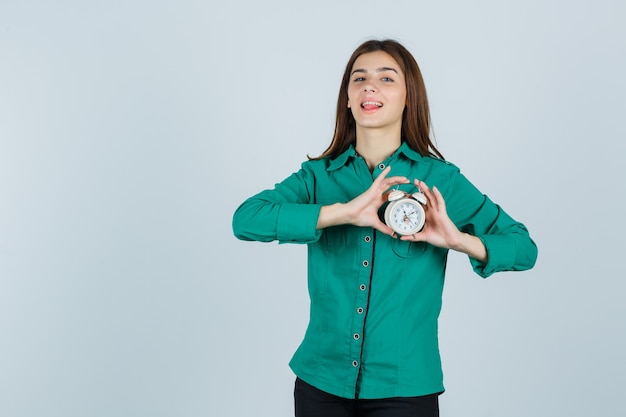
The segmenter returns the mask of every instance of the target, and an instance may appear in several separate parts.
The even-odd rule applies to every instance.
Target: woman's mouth
[[[361,106],[364,110],[368,111],[372,110],[376,110],[382,107],[384,105],[380,102],[376,101],[366,101],[362,103],[361,102]]]

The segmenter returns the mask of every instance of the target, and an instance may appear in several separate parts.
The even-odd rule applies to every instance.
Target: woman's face
[[[402,117],[406,102],[406,85],[404,75],[396,61],[388,53],[381,51],[377,51],[360,55],[356,60],[351,71],[348,87],[348,106],[351,110],[357,125],[357,129],[374,129],[389,128],[400,129],[402,124]]]

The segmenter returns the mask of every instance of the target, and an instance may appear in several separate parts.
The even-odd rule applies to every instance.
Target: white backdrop
[[[540,250],[536,269],[521,273],[503,273],[484,280],[473,274],[466,258],[451,254],[441,319],[441,343],[447,392],[441,397],[442,415],[472,417],[625,416],[626,348],[623,202],[626,75],[626,7],[620,0],[438,1],[264,1],[1,1],[0,6],[0,415],[17,417],[206,416],[292,416],[293,375],[286,365],[304,333],[308,311],[304,246],[238,242],[231,234],[231,215],[241,201],[296,171],[307,154],[318,155],[331,140],[336,96],[343,67],[353,49],[368,38],[392,37],[404,43],[419,61],[428,87],[437,146],[484,192],[528,226]]]

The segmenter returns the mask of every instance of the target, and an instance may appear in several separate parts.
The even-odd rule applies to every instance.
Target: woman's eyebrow
[[[377,69],[377,72],[393,71],[394,72],[397,74],[398,72],[397,70],[391,67],[381,67]]]
[[[392,71],[396,73],[397,75],[398,71],[397,70],[391,67],[380,67],[375,71],[379,72]],[[352,71],[351,75],[355,74],[356,73],[367,73],[367,70],[363,69],[356,69]]]

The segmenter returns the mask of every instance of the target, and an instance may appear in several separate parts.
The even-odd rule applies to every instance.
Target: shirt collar
[[[352,144],[351,144],[348,149],[341,154],[330,162],[327,169],[329,171],[337,169],[343,166],[347,163],[348,159],[352,157],[353,158],[357,156],[356,150]]]
[[[327,170],[330,171],[335,170],[343,166],[347,163],[349,159],[357,156],[357,153],[355,149],[354,145],[351,144],[347,150],[334,159],[330,161]],[[394,154],[402,154],[412,160],[417,161],[421,160],[423,156],[414,150],[410,148],[406,142],[402,142],[400,146]]]
[[[397,153],[401,153],[403,154],[410,159],[417,162],[423,159],[423,156],[418,152],[412,149],[407,143],[403,141],[400,146],[396,152]]]

